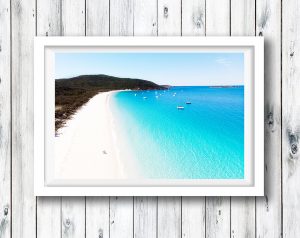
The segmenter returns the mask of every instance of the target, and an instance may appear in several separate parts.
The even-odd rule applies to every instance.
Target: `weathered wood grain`
[[[156,238],[157,236],[157,204],[158,198],[156,197],[135,197],[134,200],[134,237],[137,238]]]
[[[211,1],[206,1],[206,35],[209,36],[226,36],[230,35],[230,1],[228,0],[209,0]]]
[[[69,36],[80,36],[85,35],[85,0],[61,0],[62,7],[61,12],[62,10],[62,35]]]
[[[133,0],[110,0],[110,35],[113,36],[132,36],[134,27],[133,24]]]
[[[10,49],[11,45],[10,38],[10,5],[9,1],[0,0],[0,20],[1,24],[0,31],[0,237],[6,238],[10,237],[11,221],[11,195],[10,191],[11,181],[10,177],[11,169],[11,94],[10,55]]]
[[[134,238],[157,238],[157,197],[134,197]],[[140,0],[134,2],[134,27],[133,31],[135,36],[157,36],[157,0]]]
[[[57,238],[61,237],[61,197],[37,197],[37,218],[36,222],[37,230],[37,237],[42,238]],[[36,4],[37,10],[36,24],[38,36],[57,36],[61,35],[61,4],[59,0],[51,0],[43,1],[39,0]]]
[[[240,237],[245,237],[249,238],[251,237],[255,237],[255,198],[251,197],[231,197],[231,238]],[[255,36],[255,1],[249,0],[231,0],[231,35],[236,36]]]
[[[62,197],[62,214],[61,225],[62,237],[82,238],[85,237],[85,197]],[[62,0],[62,34],[66,36],[84,36],[86,31],[85,26],[85,0]]]
[[[230,198],[226,197],[207,197],[206,202],[206,237],[223,237],[230,237]],[[206,2],[206,35],[211,36],[226,36],[230,35],[230,0],[211,0]]]
[[[158,215],[157,228],[157,237],[162,238],[166,237],[173,238],[181,237],[181,197],[158,197],[158,206],[157,211]],[[168,35],[175,36],[181,35],[181,0],[158,0],[158,35],[161,36],[163,35],[168,36]]]
[[[282,15],[282,76],[282,106],[282,118],[283,122],[282,133],[282,169],[283,219],[283,237],[299,237],[300,233],[300,217],[299,213],[300,205],[300,192],[299,185],[300,175],[299,158],[300,118],[300,102],[299,98],[300,92],[300,48],[299,44],[300,34],[300,12],[300,3],[296,0],[288,0],[283,2]]]
[[[182,197],[182,238],[188,238],[205,237],[205,218],[206,220],[205,212],[206,214],[205,205],[205,197]]]
[[[157,228],[158,232],[157,237],[160,238],[166,238],[164,237],[173,238],[180,238],[182,233],[181,228],[181,197],[158,197],[158,213]]]
[[[227,197],[207,197],[206,202],[206,237],[210,238],[221,237],[230,237],[230,199]]]
[[[182,237],[184,238],[205,237],[205,197],[182,197]],[[182,36],[205,36],[205,0],[182,0]]]
[[[110,234],[109,213],[110,200],[109,197],[86,197],[86,237],[108,238]],[[86,36],[109,36],[109,0],[86,0]]]
[[[110,200],[110,237],[113,238],[132,238],[133,236],[133,218],[133,198],[131,197],[111,197]]]
[[[37,36],[58,36],[62,34],[62,30],[61,7],[61,1],[59,0],[37,0],[36,4],[37,10],[36,24],[37,30]]]
[[[156,36],[157,34],[157,0],[140,0],[134,2],[134,35],[137,36]]]
[[[177,36],[181,35],[181,0],[158,0],[158,35],[161,36]]]
[[[33,38],[35,35],[35,20],[36,16],[35,1],[31,0],[25,1],[11,0],[11,35],[12,33],[11,41],[12,47],[11,52],[12,96],[12,185],[12,237],[36,237],[36,199],[33,193],[33,101]]]
[[[61,233],[61,237],[64,238],[84,238],[85,236],[85,205],[84,198],[82,197],[72,197],[64,198],[63,196],[62,201],[62,216],[61,223],[62,221]]]
[[[90,237],[107,238],[109,237],[109,197],[87,197],[86,200],[86,237]]]
[[[134,215],[133,206],[134,201],[132,197],[110,197],[110,221],[109,219],[110,227],[110,238],[118,238],[120,237],[125,238],[133,237],[134,224],[134,220],[133,213]],[[129,36],[133,35],[134,28],[133,15],[133,7],[134,3],[133,0],[110,0],[110,35],[115,36]]]
[[[265,44],[265,103],[265,172],[265,196],[256,199],[256,229],[257,237],[281,237],[281,178],[281,0],[276,0],[272,1],[268,0],[258,0],[256,3],[256,34],[264,36]]]
[[[86,35],[89,36],[108,36],[109,34],[109,0],[86,0]]]
[[[37,233],[36,233],[38,238],[60,238],[61,236],[61,197],[39,197],[37,200],[37,221],[36,219],[37,224],[36,225]]]
[[[182,35],[185,36],[204,36],[205,34],[205,0],[182,0]]]

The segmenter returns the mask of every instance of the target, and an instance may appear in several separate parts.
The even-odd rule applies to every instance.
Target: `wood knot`
[[[261,30],[259,33],[259,36],[263,36],[263,32]]]
[[[4,216],[6,217],[8,215],[9,209],[8,205],[7,205],[5,206],[4,207]]]
[[[294,133],[290,131],[288,131],[288,136],[290,147],[290,157],[291,159],[295,159],[297,158],[298,150],[299,150],[298,147],[298,135],[297,135]]]
[[[298,150],[298,148],[297,144],[293,143],[295,144],[291,144],[291,152],[293,155],[297,154]]]
[[[99,233],[98,238],[103,238],[103,229],[100,228],[98,231],[98,235]]]
[[[290,57],[293,57],[294,56],[294,52],[291,52],[290,55]]]
[[[196,24],[197,28],[201,28],[202,22],[200,18],[199,18],[196,20]]]
[[[71,220],[68,218],[67,218],[64,223],[65,227],[68,228],[71,226]]]
[[[273,130],[274,126],[274,121],[273,112],[269,112],[267,118],[267,123],[269,130]]]
[[[165,6],[164,9],[164,17],[167,18],[168,16],[168,7]]]

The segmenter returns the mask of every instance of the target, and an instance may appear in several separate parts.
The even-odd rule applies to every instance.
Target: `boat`
[[[158,98],[158,96],[154,96],[157,98]]]
[[[137,94],[134,95],[137,96]]]
[[[177,109],[180,110],[184,110],[184,107],[182,106],[177,106]]]
[[[187,103],[186,101],[186,104],[190,104],[192,103],[188,101]]]
[[[147,99],[147,97],[143,97],[143,99]]]

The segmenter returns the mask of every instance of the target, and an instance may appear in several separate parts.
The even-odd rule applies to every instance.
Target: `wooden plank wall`
[[[300,189],[298,183],[300,176],[299,160],[300,124],[300,20],[300,5],[299,0],[120,0],[0,0],[0,238],[18,237],[31,238],[35,237],[46,238],[70,237],[74,238],[93,237],[125,238],[130,237],[160,238],[227,237],[282,237],[289,238],[300,237]],[[181,36],[254,35],[265,36],[265,196],[259,198],[199,197],[91,197],[63,198],[59,197],[37,198],[33,197],[33,39],[34,35],[45,36],[142,36],[163,36],[174,35]]]

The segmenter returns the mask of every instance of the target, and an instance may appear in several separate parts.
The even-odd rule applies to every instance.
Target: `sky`
[[[92,74],[106,74],[111,76],[122,77],[137,78],[151,81],[161,85],[186,86],[224,85],[244,85],[244,53],[190,53],[151,52],[127,53],[55,53],[55,79],[74,77],[74,76]]]

